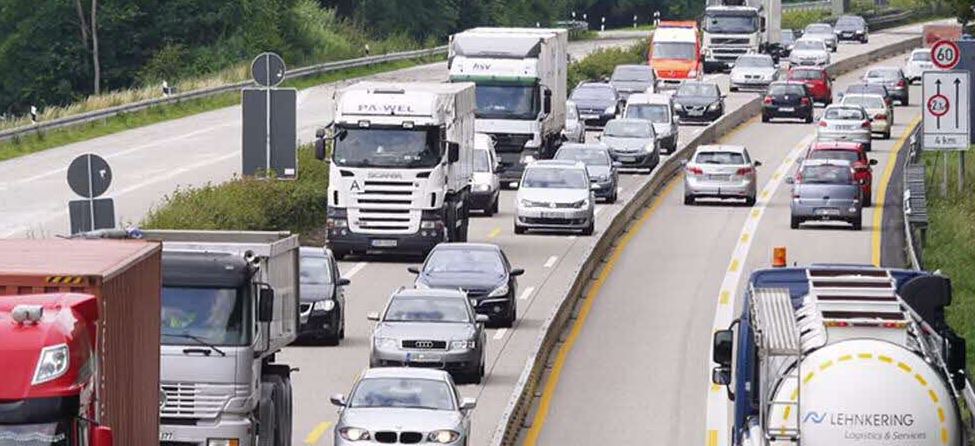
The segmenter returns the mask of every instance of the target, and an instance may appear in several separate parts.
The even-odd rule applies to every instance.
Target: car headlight
[[[714,111],[718,110],[718,109],[720,105],[719,103],[713,103],[708,106],[708,110]]]
[[[607,114],[615,114],[616,110],[616,108],[615,106],[611,106],[605,109],[607,110],[603,111]]]
[[[65,343],[47,347],[42,349],[32,382],[32,385],[39,385],[53,380],[63,375],[67,371],[69,364],[69,356],[68,347]]]
[[[677,110],[683,110],[684,107],[679,103],[675,103],[674,105],[674,109]]]
[[[452,443],[456,441],[460,438],[460,434],[458,432],[451,430],[437,430],[429,433],[427,438],[428,442],[443,444],[447,444]]]
[[[475,186],[475,190],[481,192],[487,192],[491,191],[491,186],[492,185],[484,183],[486,184],[476,184]]]
[[[349,441],[369,441],[371,438],[370,434],[367,430],[359,428],[353,427],[344,427],[339,429],[339,433],[342,438]]]
[[[476,349],[476,340],[455,340],[450,342],[450,350],[455,350]]]
[[[648,144],[644,146],[644,151],[650,153],[654,151],[655,149],[655,145],[653,144]]]
[[[381,337],[374,337],[374,344],[376,348],[387,349],[393,348],[397,348],[397,340],[393,338]]]
[[[856,29],[855,34],[864,34],[864,31],[862,30],[857,30]]]
[[[521,199],[520,202],[521,206],[526,207],[541,207],[540,203],[525,199]]]
[[[589,199],[587,198],[582,200],[572,203],[572,207],[577,209],[587,207],[589,206]]]
[[[335,306],[335,301],[331,299],[316,301],[313,306],[313,310],[318,310],[327,312],[332,310]]]
[[[217,438],[219,439],[209,438],[206,446],[236,446],[239,444],[239,440],[235,438],[236,439]]]
[[[489,293],[488,297],[498,297],[506,295],[509,291],[508,285],[506,284],[496,288],[492,291]]]
[[[521,162],[524,164],[530,164],[536,161],[535,157],[532,155],[526,155],[522,157]]]

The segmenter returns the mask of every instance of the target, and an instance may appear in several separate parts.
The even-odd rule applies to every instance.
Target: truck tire
[[[268,385],[261,387],[261,398],[258,409],[259,426],[257,446],[277,446],[275,439],[275,429],[274,427],[277,423],[275,416],[277,412],[274,402],[274,391],[272,387]]]
[[[290,446],[292,437],[293,403],[293,390],[290,379],[290,368],[285,365],[268,365],[268,374],[263,377],[262,381],[268,383],[274,390],[274,404],[276,411],[275,415],[278,446]]]

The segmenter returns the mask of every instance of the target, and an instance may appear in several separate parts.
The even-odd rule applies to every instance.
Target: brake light
[[[754,171],[752,167],[746,167],[742,168],[739,168],[736,173],[737,175],[742,176],[751,174]]]
[[[879,114],[875,116],[875,119],[882,120],[887,120],[887,115],[885,114]]]
[[[871,126],[871,122],[868,120],[862,121],[861,128],[867,129],[870,129]]]
[[[820,121],[819,123],[819,127],[828,127],[828,125],[826,121]]]
[[[901,88],[905,87],[906,85],[905,80],[902,79],[898,81],[897,86]]]
[[[703,175],[703,171],[701,168],[697,167],[687,167],[687,169],[686,170],[688,174],[695,175]]]
[[[800,101],[801,104],[804,105],[809,105],[810,103],[810,101],[808,97],[802,97]]]
[[[773,101],[772,97],[770,96],[765,96],[763,102],[766,105],[771,105]]]

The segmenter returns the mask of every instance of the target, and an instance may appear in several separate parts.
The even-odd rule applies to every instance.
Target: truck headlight
[[[506,284],[496,288],[492,291],[489,293],[488,297],[498,297],[506,295],[509,291],[508,285]]]
[[[332,310],[335,306],[335,301],[330,299],[325,300],[316,301],[313,306],[313,310],[318,310],[327,312]]]
[[[207,439],[207,446],[239,446],[239,439],[233,438],[235,439]]]
[[[430,442],[442,444],[447,444],[452,443],[456,441],[460,438],[460,434],[458,432],[451,430],[438,430],[429,433],[427,440]]]
[[[381,337],[374,337],[374,344],[376,348],[385,349],[390,349],[398,347],[397,340],[393,338]]]
[[[371,439],[370,435],[368,431],[364,429],[353,427],[345,427],[340,429],[339,428],[339,433],[342,438],[349,441],[368,441]]]
[[[343,228],[348,228],[348,223],[347,219],[343,218],[327,218],[326,224],[328,229]]]
[[[459,350],[472,349],[476,348],[476,340],[455,340],[450,342],[450,350]]]
[[[59,344],[52,346],[46,347],[42,349],[32,382],[32,385],[39,385],[53,380],[65,374],[69,365],[69,353],[67,344]]]

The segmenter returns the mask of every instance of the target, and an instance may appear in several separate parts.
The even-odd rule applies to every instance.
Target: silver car
[[[485,134],[477,133],[475,137],[475,145],[473,153],[473,172],[471,180],[472,191],[471,196],[471,208],[482,211],[487,216],[491,216],[499,212],[500,188],[500,181],[497,171],[500,162],[495,149],[495,142],[491,137]]]
[[[661,151],[669,154],[675,152],[678,146],[679,124],[675,116],[675,111],[672,97],[667,94],[634,94],[629,97],[622,118],[631,119],[642,119],[652,122],[656,140]]]
[[[660,162],[660,146],[652,122],[640,119],[617,119],[608,122],[599,140],[608,147],[613,159],[619,163],[621,167],[632,169],[646,170],[649,174]]]
[[[331,403],[339,408],[339,417],[334,429],[334,446],[358,446],[378,444],[425,444],[468,445],[470,441],[471,414],[476,405],[476,400],[472,398],[461,398],[450,376],[443,371],[419,368],[378,368],[366,370],[361,374],[348,397],[341,394],[330,396]]]
[[[553,159],[558,160],[578,161],[584,163],[592,185],[595,198],[604,199],[608,203],[615,203],[618,197],[618,173],[617,168],[619,164],[613,158],[608,147],[602,144],[565,144],[558,150]],[[646,126],[650,127],[650,123],[646,122]]]
[[[824,42],[831,52],[836,52],[838,47],[838,39],[834,29],[831,25],[824,23],[814,23],[806,26],[802,38],[817,39],[824,41]]]
[[[779,72],[772,57],[765,54],[746,54],[738,57],[730,73],[730,91],[736,91],[740,89],[749,89],[764,90],[771,83],[779,79]]]
[[[562,131],[562,139],[571,142],[585,142],[586,131],[584,122],[580,118],[578,109],[576,105],[573,101],[566,101],[566,121],[565,126]]]
[[[790,55],[790,64],[797,66],[818,66],[823,67],[830,63],[831,57],[825,44],[822,40],[812,39],[807,39],[803,37],[796,42]]]
[[[857,105],[834,104],[826,107],[819,121],[817,128],[817,141],[848,141],[861,143],[866,151],[870,151],[872,138],[871,127],[871,119],[864,108]]]
[[[635,93],[654,92],[656,81],[655,74],[651,67],[644,63],[636,65],[617,65],[614,69],[610,79],[610,83],[616,90],[619,94],[622,100],[626,101],[630,95]]]
[[[907,79],[901,69],[896,67],[875,67],[868,70],[863,77],[864,82],[870,84],[881,84],[885,86],[892,100],[898,101],[903,105],[909,105],[910,99],[909,87]]]
[[[762,163],[752,159],[745,147],[733,145],[703,145],[698,147],[691,159],[685,163],[684,188],[684,205],[695,205],[697,198],[743,198],[748,206],[755,205],[757,190],[756,169]]]
[[[514,220],[514,233],[523,234],[529,229],[552,230],[573,230],[580,231],[585,235],[590,235],[594,232],[595,210],[595,198],[585,164],[581,162],[550,160],[532,162],[526,169],[516,196],[516,212]]]
[[[466,293],[456,289],[409,289],[401,288],[392,294],[383,313],[370,313],[367,319],[378,322],[373,332],[370,359],[370,367],[418,367],[442,369],[452,373],[461,382],[480,383],[484,373],[486,339],[483,326],[488,320],[487,315],[477,315]]]
[[[848,161],[838,160],[809,159],[803,162],[799,168],[796,177],[787,177],[786,182],[793,185],[792,201],[790,205],[791,215],[790,227],[795,230],[806,221],[844,221],[850,223],[854,230],[860,230],[862,226],[861,184],[855,180],[854,171]]]
[[[868,115],[871,119],[871,131],[874,133],[881,133],[884,139],[890,139],[894,116],[894,109],[893,105],[884,100],[883,96],[872,94],[848,94],[843,96],[841,103],[843,105],[859,106],[865,109]]]

